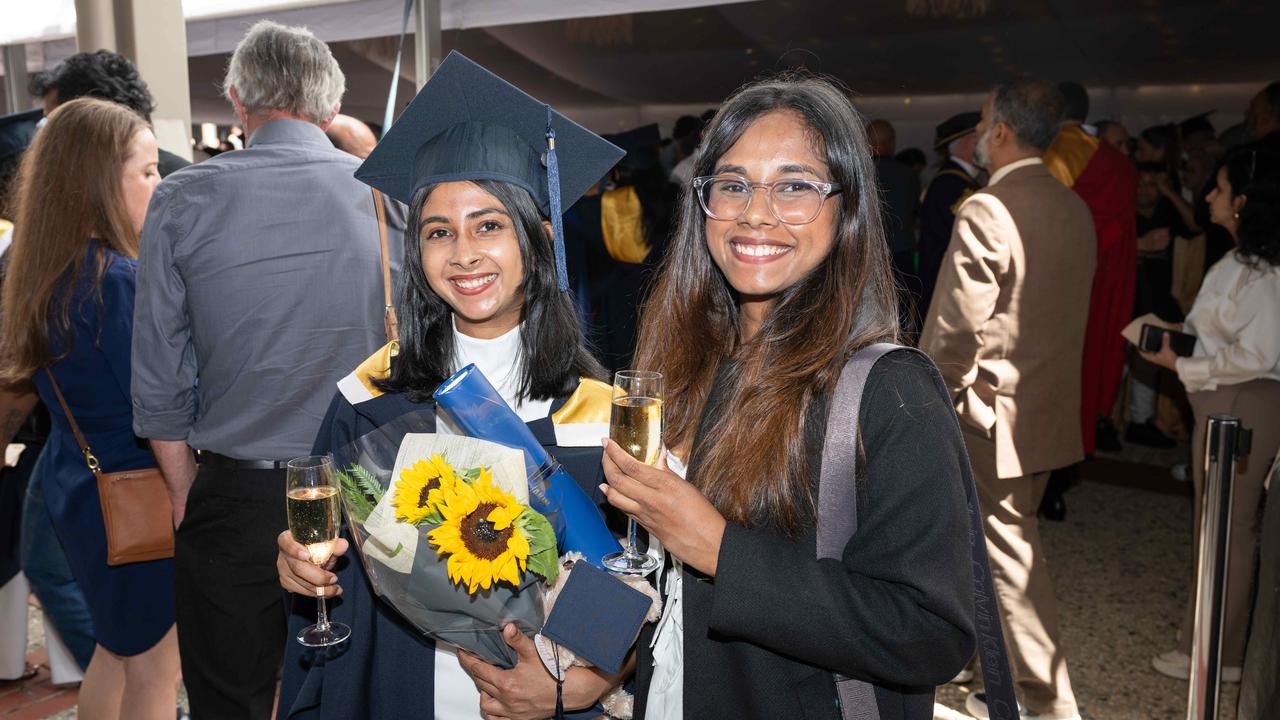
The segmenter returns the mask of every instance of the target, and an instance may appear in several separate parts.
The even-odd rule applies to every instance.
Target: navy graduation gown
[[[313,600],[290,593],[289,637],[283,666],[278,717],[293,720],[352,720],[363,718],[433,717],[435,642],[425,637],[374,594],[353,546],[334,568],[344,594],[329,601],[330,619],[352,627],[351,639],[334,647],[307,649],[293,639],[301,629],[315,622],[316,608]],[[401,394],[382,395],[354,406],[339,393],[330,405],[313,449],[318,455],[337,449],[408,413],[426,411],[423,432],[434,432],[434,402],[414,403]],[[598,505],[608,508],[598,486],[604,481],[600,447],[558,447],[550,416],[527,423],[535,436]],[[607,511],[611,529],[617,533],[625,519]],[[567,714],[569,718],[597,717],[599,709]],[[568,399],[559,397],[552,405],[552,413]]]

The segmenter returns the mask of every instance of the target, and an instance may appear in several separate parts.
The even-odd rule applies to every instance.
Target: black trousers
[[[285,470],[220,470],[201,466],[190,492],[184,519],[175,537],[175,580],[176,614],[182,671],[189,697],[192,720],[265,720],[270,717],[287,633],[284,593],[279,584],[276,567],[277,535],[287,527],[285,504]]]

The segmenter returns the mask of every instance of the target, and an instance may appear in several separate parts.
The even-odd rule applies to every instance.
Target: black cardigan
[[[860,411],[866,474],[859,473],[858,529],[844,551],[842,562],[816,559],[812,519],[795,540],[760,527],[726,526],[714,579],[686,569],[684,580],[684,715],[690,719],[735,718],[839,720],[832,670],[873,683],[881,720],[932,719],[934,687],[947,681],[966,664],[975,649],[974,602],[966,501],[961,469],[966,457],[950,403],[936,388],[928,361],[914,353],[894,352],[880,361],[869,376]],[[826,417],[826,402],[818,402],[806,421],[811,470],[816,489]],[[639,644],[637,718],[641,718],[652,667],[648,631]],[[716,385],[703,418],[729,409],[715,406],[723,400],[723,388]]]

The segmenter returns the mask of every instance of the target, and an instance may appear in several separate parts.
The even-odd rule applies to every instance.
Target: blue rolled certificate
[[[505,402],[483,374],[473,365],[467,365],[443,383],[432,395],[437,403],[466,435],[524,450],[529,487],[529,503],[532,508],[548,516],[555,528],[561,554],[572,551],[579,552],[594,565],[601,566],[603,556],[621,550],[619,543],[608,530],[601,511],[537,440],[527,426]]]

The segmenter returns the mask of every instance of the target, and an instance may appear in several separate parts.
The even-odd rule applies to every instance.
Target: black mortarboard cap
[[[981,112],[964,112],[952,116],[935,128],[935,136],[934,149],[939,150],[955,140],[960,138],[975,130],[981,119]]]
[[[617,134],[603,135],[604,139],[624,150],[627,154],[621,163],[633,169],[640,170],[651,168],[658,163],[658,147],[661,141],[659,126],[655,123],[624,131]]]
[[[1179,128],[1181,135],[1185,136],[1200,132],[1206,132],[1213,136],[1217,133],[1208,118],[1217,110],[1211,110],[1196,115],[1186,119],[1179,123]]]
[[[37,124],[43,116],[43,110],[36,109],[0,117],[0,160],[4,160],[22,152],[29,146],[37,128]]]
[[[569,288],[564,261],[562,214],[624,155],[623,151],[455,51],[449,54],[356,172],[355,178],[409,205],[420,188],[435,183],[471,180],[493,180],[510,182],[530,192],[538,207],[552,222],[560,291]]]

